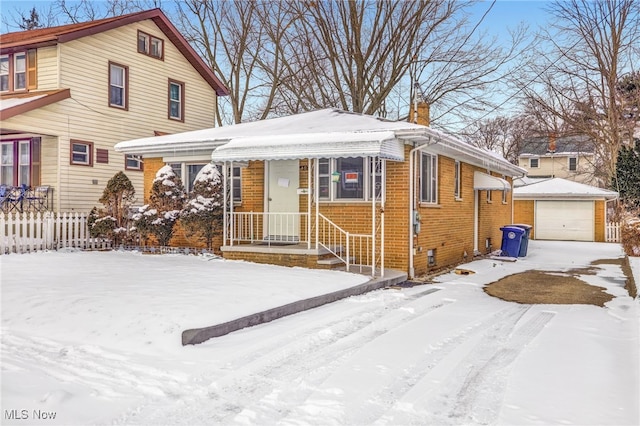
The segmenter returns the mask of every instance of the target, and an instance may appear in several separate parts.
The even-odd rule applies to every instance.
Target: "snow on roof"
[[[404,157],[395,153],[404,142],[437,145],[448,155],[464,156],[465,161],[512,176],[525,175],[525,170],[510,163],[498,154],[479,149],[456,137],[425,126],[402,121],[393,121],[365,114],[344,111],[333,108],[319,110],[276,118],[168,135],[144,138],[121,142],[115,145],[116,151],[133,154],[160,155],[168,153],[191,152],[217,149],[213,157],[216,161],[222,161],[221,152],[231,153],[230,147],[220,150],[221,146],[236,140],[245,140],[242,144],[253,144],[254,148],[252,155],[256,159],[258,144],[264,145],[261,159],[284,158],[271,153],[271,149],[289,149],[293,146],[299,149],[308,144],[317,149],[306,156],[310,158],[316,158],[332,148],[338,149],[339,142],[344,144],[345,154],[333,153],[332,157],[359,152],[359,156],[379,155],[385,158],[399,160]],[[241,155],[236,151],[237,156],[229,156],[227,160],[239,161]],[[392,141],[384,132],[393,132],[396,141]],[[348,143],[358,144],[358,148],[346,147]],[[285,148],[285,139],[291,146]],[[321,147],[321,144],[329,144],[329,147]]]
[[[380,131],[378,132],[341,132],[309,133],[260,137],[254,137],[238,138],[216,149],[212,155],[212,161],[237,161],[309,158],[329,158],[375,156],[400,161],[404,159],[403,143],[396,139],[394,132],[388,131]]]
[[[614,199],[618,197],[618,193],[616,192],[568,180],[560,178],[547,179],[524,186],[516,187],[513,194],[515,199],[550,198],[601,199]]]
[[[143,149],[151,147],[171,146],[187,143],[191,145],[206,144],[216,146],[236,138],[261,137],[301,134],[332,132],[358,132],[424,128],[422,126],[406,122],[391,121],[362,114],[343,111],[338,109],[329,108],[320,110],[264,120],[236,124],[175,134],[137,139],[118,143],[115,149],[125,152],[131,149]]]
[[[46,94],[36,96],[28,97],[20,97],[0,99],[0,111],[15,107],[30,102],[43,98],[48,95]]]

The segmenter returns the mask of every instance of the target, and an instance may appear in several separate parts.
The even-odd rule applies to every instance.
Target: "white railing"
[[[110,242],[100,239],[90,238],[87,222],[88,213],[60,213],[56,214],[49,212],[27,212],[14,214],[0,214],[0,254],[21,253],[65,248],[92,249],[103,249],[112,247]]]
[[[309,217],[308,213],[284,213],[262,212],[235,212],[230,214],[228,220],[230,233],[229,238],[231,245],[238,242],[248,242],[253,243],[262,242],[266,244],[299,243],[304,243],[310,241],[308,233],[308,223]]]
[[[605,239],[606,242],[621,242],[620,235],[620,222],[607,222],[605,228],[606,232]]]
[[[373,262],[373,239],[371,235],[363,234],[352,234],[344,230],[322,214],[318,214],[319,219],[318,228],[318,244],[327,250],[343,262],[348,270],[352,266],[359,267],[360,271],[366,267],[371,267],[373,272],[375,269]]]

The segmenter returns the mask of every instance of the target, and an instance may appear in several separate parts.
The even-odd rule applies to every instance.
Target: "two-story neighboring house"
[[[27,185],[32,187],[46,185],[52,187],[53,207],[55,211],[87,211],[96,206],[109,179],[119,171],[124,171],[134,184],[139,202],[143,200],[143,162],[142,157],[115,152],[114,145],[119,141],[162,134],[175,133],[214,126],[218,97],[228,95],[227,89],[159,9],[95,21],[49,28],[0,34],[0,145],[1,149],[0,184],[11,186]]]
[[[570,136],[558,137],[551,135],[547,137],[539,137],[528,139],[521,148],[519,156],[519,166],[527,170],[527,176],[533,179],[558,177],[582,183],[598,185],[594,178],[594,148],[593,143],[587,136]]]

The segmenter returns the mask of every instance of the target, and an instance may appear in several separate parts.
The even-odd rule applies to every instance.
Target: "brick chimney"
[[[555,133],[551,132],[549,135],[548,151],[551,152],[556,152],[556,137]]]
[[[410,110],[409,118],[409,122],[426,126],[430,126],[430,115],[429,104],[425,102],[417,102],[417,113],[416,115],[415,103],[411,103]]]

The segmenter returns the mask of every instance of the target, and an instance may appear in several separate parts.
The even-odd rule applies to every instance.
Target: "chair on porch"
[[[39,212],[47,210],[48,201],[48,197],[50,186],[47,185],[43,186],[38,186],[26,196],[28,203],[28,209]]]
[[[17,210],[19,212],[23,212],[23,203],[28,189],[28,185],[23,184],[18,187],[11,187],[8,192],[6,199],[3,203],[3,211],[7,213]]]
[[[8,206],[9,202],[8,200],[11,188],[4,184],[3,184],[1,185],[0,186],[0,209],[3,213],[8,211]]]

